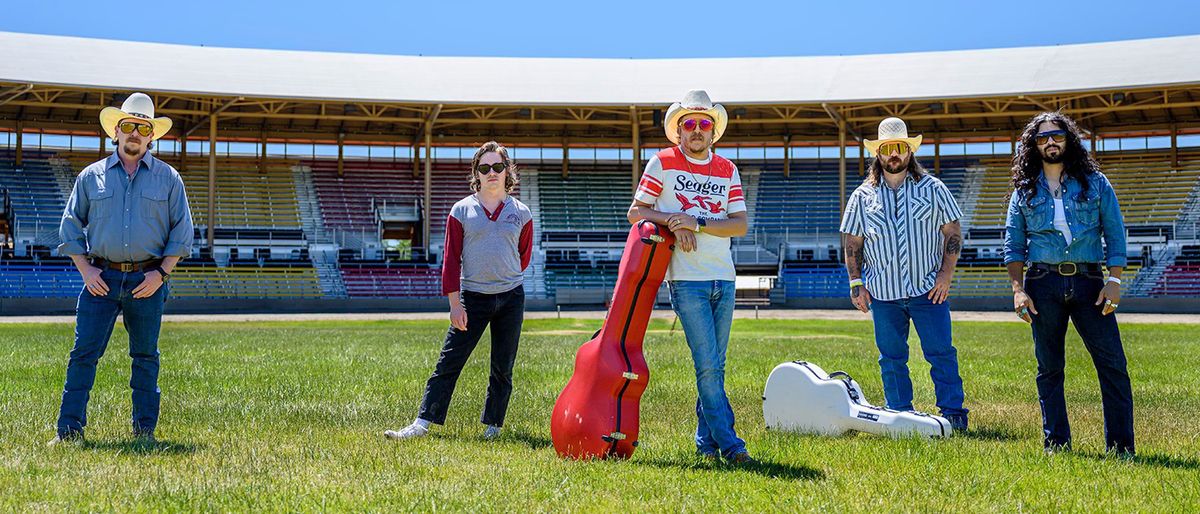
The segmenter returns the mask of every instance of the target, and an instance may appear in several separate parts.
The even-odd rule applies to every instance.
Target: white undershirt
[[[1060,198],[1054,198],[1054,213],[1053,224],[1056,230],[1062,233],[1068,246],[1070,245],[1073,239],[1072,233],[1065,217],[1065,210],[1063,200]]]

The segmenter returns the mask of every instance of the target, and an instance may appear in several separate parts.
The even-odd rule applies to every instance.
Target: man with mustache
[[[964,395],[956,349],[952,343],[950,310],[947,301],[954,271],[962,246],[960,219],[962,214],[952,194],[940,180],[928,174],[914,156],[923,136],[909,137],[905,122],[892,116],[879,123],[878,140],[864,140],[864,147],[875,156],[865,180],[848,199],[840,230],[843,234],[845,259],[850,281],[850,294],[853,305],[861,311],[872,314],[887,407],[899,411],[913,411],[913,392],[908,366],[910,320],[916,328],[925,359],[930,363],[938,409],[956,431],[968,429],[968,410],[963,407]]]
[[[676,248],[668,268],[667,276],[672,304],[681,323],[693,358],[698,390],[696,409],[698,424],[694,440],[699,454],[710,459],[721,457],[735,464],[753,463],[743,440],[734,431],[734,416],[725,389],[725,363],[735,301],[735,274],[729,238],[745,235],[748,222],[740,175],[732,162],[714,153],[710,147],[724,134],[728,119],[724,106],[713,104],[706,92],[695,89],[668,109],[664,121],[666,136],[676,146],[662,150],[648,161],[628,214],[631,224],[645,219],[668,227],[676,236]]]
[[[168,294],[167,278],[178,262],[191,253],[194,237],[192,219],[183,182],[177,170],[150,154],[153,142],[167,134],[173,123],[166,117],[154,117],[154,104],[149,96],[136,92],[127,98],[120,109],[107,106],[99,115],[102,128],[116,146],[112,155],[88,166],[78,175],[61,220],[59,254],[70,256],[86,284],[78,297],[75,342],[70,354],[55,438],[49,444],[81,441],[87,421],[86,408],[95,379],[97,363],[107,347],[117,316],[121,313],[129,336],[129,354],[132,359],[132,432],[138,442],[153,444],[160,406],[158,341],[164,305]]]
[[[1107,450],[1123,456],[1134,456],[1133,396],[1119,329],[1114,313],[1119,307],[1121,274],[1127,262],[1125,227],[1114,189],[1082,142],[1075,122],[1060,112],[1045,112],[1034,117],[1024,129],[1012,165],[1012,187],[1007,217],[1004,259],[1013,288],[1015,313],[1031,325],[1037,364],[1036,382],[1042,415],[1045,452],[1052,453],[1071,449],[1071,435],[1064,396],[1065,340],[1068,320],[1072,321],[1091,356],[1099,378],[1103,406],[1104,430]],[[1104,263],[1109,269],[1105,279]]]

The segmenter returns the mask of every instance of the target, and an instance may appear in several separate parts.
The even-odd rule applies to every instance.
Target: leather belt
[[[1059,264],[1037,263],[1033,263],[1030,268],[1055,272],[1063,276],[1072,276],[1082,272],[1092,272],[1103,273],[1102,266],[1098,263],[1086,263],[1064,262]]]
[[[151,269],[157,267],[162,263],[162,259],[154,259],[137,262],[113,262],[97,257],[91,257],[90,263],[100,268],[117,270],[123,272],[133,272]]]

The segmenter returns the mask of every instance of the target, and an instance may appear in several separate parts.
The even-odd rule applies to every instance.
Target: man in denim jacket
[[[1071,438],[1064,395],[1064,342],[1068,320],[1073,322],[1091,356],[1099,377],[1102,395],[1106,446],[1109,451],[1128,456],[1134,455],[1133,400],[1126,360],[1114,311],[1119,307],[1121,275],[1127,260],[1124,224],[1114,189],[1082,144],[1074,121],[1059,112],[1047,112],[1034,117],[1024,129],[1012,168],[1012,192],[1008,208],[1004,259],[1014,292],[1014,308],[1018,316],[1032,325],[1038,369],[1036,380],[1042,414],[1045,451],[1070,450]],[[1107,279],[1102,266],[1107,264],[1109,271]]]

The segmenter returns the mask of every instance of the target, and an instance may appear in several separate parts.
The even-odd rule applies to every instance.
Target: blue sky
[[[356,0],[272,2],[215,0],[194,2],[107,2],[3,0],[0,30],[201,45],[416,55],[651,58],[861,54],[1062,44],[1199,34],[1200,1],[1023,1],[1019,2],[951,1],[866,2],[862,1],[803,2],[707,1],[658,3],[617,0],[605,2],[360,1]]]

